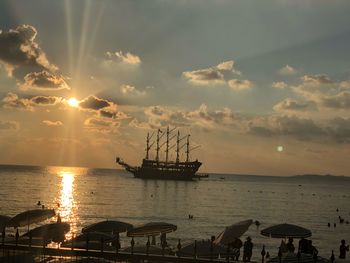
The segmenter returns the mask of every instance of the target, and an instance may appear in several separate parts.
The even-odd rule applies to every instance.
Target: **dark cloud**
[[[62,98],[53,96],[34,96],[36,97],[32,97],[30,100],[33,104],[40,105],[54,105],[58,103],[62,100]]]
[[[344,91],[332,96],[324,96],[320,97],[320,102],[321,106],[329,108],[338,109],[350,109],[350,92],[346,91]]]
[[[16,94],[10,92],[2,100],[4,108],[12,109],[16,109],[33,111],[35,106],[50,106],[58,104],[62,99],[61,97],[49,96],[37,96],[25,98],[21,98]]]
[[[328,131],[335,140],[340,143],[350,143],[350,118],[336,118],[331,121],[329,126],[327,129]]]
[[[79,105],[82,109],[98,111],[104,108],[111,107],[111,106],[116,105],[112,102],[108,101],[104,99],[101,99],[93,95],[90,95],[90,96],[86,98],[79,103]]]
[[[274,110],[278,112],[289,111],[303,111],[309,108],[309,103],[304,103],[298,102],[295,100],[288,98],[280,102],[273,107]]]
[[[294,137],[301,140],[314,140],[327,135],[327,134],[324,128],[318,125],[311,119],[300,118],[296,116],[269,116],[269,117],[253,119],[248,122],[248,132],[256,135],[265,136],[270,136],[274,135],[283,136],[289,136]]]
[[[45,70],[44,70],[40,72],[32,72],[27,74],[24,78],[24,83],[21,85],[22,89],[30,89],[53,90],[70,89],[69,87],[62,76],[60,76],[54,75],[49,72]]]
[[[0,32],[0,60],[5,64],[7,68],[9,73],[12,74],[13,70],[18,71],[13,74],[19,73],[21,75],[30,72],[46,69],[50,71],[54,71],[58,68],[54,65],[50,64],[46,57],[46,55],[35,41],[37,30],[33,26],[27,25],[21,25],[14,29],[11,29],[6,32]]]
[[[19,128],[19,123],[15,121],[4,121],[0,120],[0,130],[18,130]]]

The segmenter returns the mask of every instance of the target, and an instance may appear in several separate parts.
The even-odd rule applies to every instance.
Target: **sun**
[[[69,106],[74,107],[78,107],[79,103],[79,102],[76,98],[72,97],[70,98],[69,98],[67,102]]]

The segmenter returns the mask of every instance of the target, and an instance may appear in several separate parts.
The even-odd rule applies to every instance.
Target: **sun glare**
[[[69,98],[67,102],[69,106],[74,107],[78,107],[79,103],[79,102],[76,98],[72,97],[70,98]]]

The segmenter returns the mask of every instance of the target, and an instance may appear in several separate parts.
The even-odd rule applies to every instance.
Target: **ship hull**
[[[117,158],[117,162],[125,168],[129,172],[133,174],[135,178],[145,179],[168,180],[172,180],[189,181],[208,176],[201,176],[196,173],[200,167],[202,163],[198,161],[190,162],[159,162],[152,160],[148,160],[144,159],[141,166],[137,167],[131,166],[124,162],[119,158]]]
[[[197,177],[196,176],[195,172],[174,171],[165,170],[149,169],[144,169],[140,168],[138,171],[134,171],[133,173],[135,178],[145,179],[166,180],[172,180],[189,181],[193,180]]]

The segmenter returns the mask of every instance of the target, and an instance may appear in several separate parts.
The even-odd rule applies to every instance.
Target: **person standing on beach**
[[[341,244],[339,249],[340,251],[340,253],[339,258],[341,259],[345,259],[346,257],[346,252],[349,251],[349,245],[346,246],[346,244],[345,240],[341,240]]]
[[[246,241],[244,242],[243,253],[243,262],[250,262],[250,260],[252,256],[253,243],[251,242],[251,238],[248,236]]]

